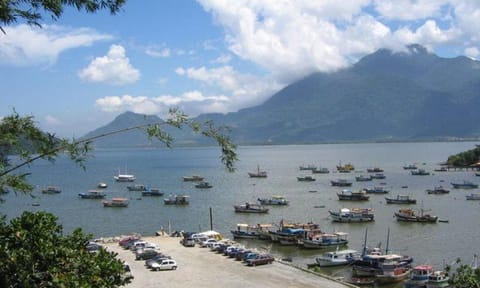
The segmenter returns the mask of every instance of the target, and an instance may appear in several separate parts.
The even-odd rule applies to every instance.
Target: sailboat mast
[[[390,230],[388,226],[387,235],[387,240],[385,254],[388,255],[389,249],[389,238]]]
[[[368,229],[367,227],[365,231],[364,244],[362,253],[362,257],[366,255],[367,239]]]

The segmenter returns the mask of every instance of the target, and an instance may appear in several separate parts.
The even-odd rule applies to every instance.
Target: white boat
[[[260,202],[261,205],[288,205],[288,200],[287,200],[282,196],[273,196],[270,198],[260,198],[256,199]]]
[[[136,178],[134,175],[130,174],[120,174],[120,173],[114,176],[115,181],[120,182],[133,182],[137,179]]]
[[[369,208],[351,208],[353,209],[346,208],[342,208],[338,211],[333,211],[329,210],[328,213],[329,211],[330,216],[334,222],[369,222],[374,220],[374,216],[373,209]]]
[[[429,275],[428,280],[426,284],[426,288],[440,288],[449,287],[449,281],[450,279],[448,275],[445,271],[434,271],[433,273]]]
[[[356,260],[359,259],[360,255],[358,251],[350,249],[340,250],[340,252],[337,248],[337,251],[326,252],[320,256],[315,258],[316,263],[321,267],[326,267],[346,265],[351,263]]]
[[[193,175],[191,176],[183,176],[183,181],[188,182],[199,182],[204,180],[204,177],[202,177],[198,175]]]
[[[97,187],[103,189],[107,188],[108,186],[106,183],[102,182],[101,182],[97,184]]]
[[[80,198],[85,199],[103,199],[106,195],[103,191],[95,190],[88,190],[87,193],[80,193],[78,194]]]
[[[466,195],[466,200],[480,200],[480,194],[478,193],[472,193],[468,195]]]
[[[310,238],[302,239],[302,247],[312,249],[324,248],[330,246],[334,246],[347,245],[348,243],[347,237],[349,233],[343,232],[335,232],[333,233],[323,233],[314,235],[314,237]]]
[[[127,207],[129,203],[129,200],[126,198],[113,198],[110,200],[102,201],[103,206],[106,207]]]
[[[188,205],[189,203],[189,196],[187,195],[173,195],[175,196],[170,195],[170,197],[164,199],[164,204],[169,205]]]
[[[59,187],[55,186],[48,186],[43,189],[42,188],[42,193],[47,194],[56,194],[61,193],[61,189]]]
[[[247,201],[247,203],[239,205],[234,205],[234,208],[235,212],[244,213],[266,213],[270,210],[269,209],[261,205],[260,205],[253,203],[248,203]]]

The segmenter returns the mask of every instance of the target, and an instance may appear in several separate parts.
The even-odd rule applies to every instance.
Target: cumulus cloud
[[[375,0],[374,6],[377,12],[383,17],[388,19],[401,20],[414,20],[425,19],[433,17],[437,17],[441,15],[441,10],[444,5],[448,4],[449,0],[420,0],[422,1],[414,0]]]
[[[112,45],[105,56],[95,58],[87,67],[81,70],[78,74],[82,80],[90,82],[103,82],[115,85],[122,85],[136,82],[140,77],[140,72],[130,64],[130,60],[126,55],[125,49],[120,45]]]
[[[43,65],[51,65],[55,64],[60,54],[70,49],[89,46],[98,41],[111,40],[112,36],[100,33],[88,28],[72,28],[53,25],[43,25],[42,28],[23,24],[21,25],[4,27],[5,33],[0,36],[0,63],[20,66]]]

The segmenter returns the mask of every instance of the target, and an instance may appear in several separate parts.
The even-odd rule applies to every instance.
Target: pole
[[[209,208],[210,214],[210,230],[213,230],[213,218],[212,213],[212,209],[211,207]]]

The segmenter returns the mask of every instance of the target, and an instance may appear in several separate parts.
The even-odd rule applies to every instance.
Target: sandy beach
[[[207,248],[193,247],[185,247],[179,243],[181,238],[155,236],[157,237],[141,237],[146,241],[157,244],[159,251],[174,258],[178,265],[178,269],[174,271],[150,271],[144,265],[145,261],[136,261],[134,253],[123,249],[116,243],[108,243],[104,245],[109,249],[119,254],[119,258],[123,260],[130,266],[134,279],[127,287],[132,288],[167,287],[268,287],[276,288],[281,287],[318,287],[335,288],[356,287],[351,285],[341,283],[276,261],[272,264],[253,267],[246,266],[242,263],[211,251]]]

